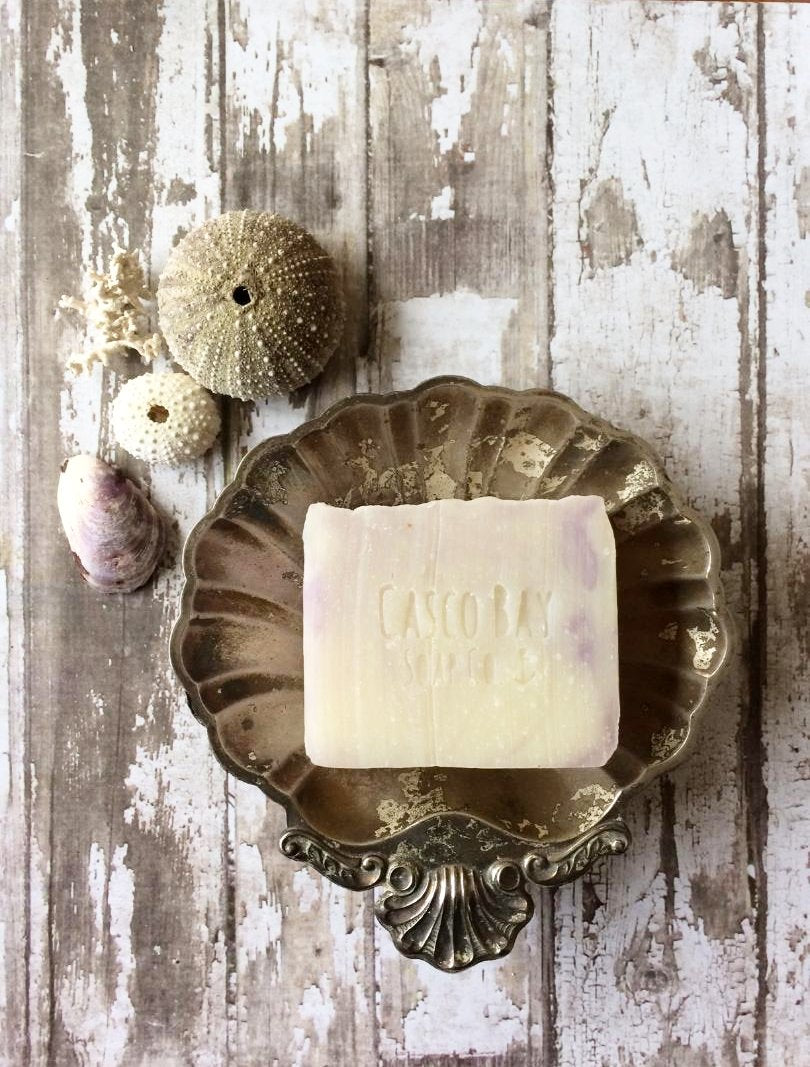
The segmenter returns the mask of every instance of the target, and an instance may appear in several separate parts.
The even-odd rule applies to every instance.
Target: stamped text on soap
[[[543,669],[537,647],[549,634],[549,611],[552,600],[551,590],[511,589],[499,584],[486,594],[443,589],[417,590],[386,584],[379,589],[378,614],[379,632],[387,647],[396,653],[397,667],[405,684],[420,686],[449,684],[460,681],[476,684],[502,683],[505,679],[527,685]]]

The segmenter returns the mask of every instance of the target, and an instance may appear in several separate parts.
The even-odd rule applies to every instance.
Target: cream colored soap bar
[[[616,748],[619,717],[615,548],[613,533],[601,497],[589,496],[549,500],[509,501],[491,498],[436,501],[419,505],[369,506],[348,510],[317,503],[309,508],[304,529],[305,744],[308,757],[318,765],[349,768],[445,765],[484,768],[601,766]]]

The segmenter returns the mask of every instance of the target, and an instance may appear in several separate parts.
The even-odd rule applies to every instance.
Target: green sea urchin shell
[[[226,213],[193,230],[173,249],[159,283],[158,298],[161,326],[175,360],[200,384],[215,392],[247,400],[289,392],[312,380],[322,369],[338,343],[343,323],[343,306],[333,261],[308,232],[288,219],[267,212],[242,211]]]

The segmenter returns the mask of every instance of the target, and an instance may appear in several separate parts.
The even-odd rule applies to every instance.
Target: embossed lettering
[[[493,594],[493,628],[496,637],[503,637],[507,635],[509,630],[509,617],[507,609],[507,605],[509,597],[508,592],[503,585],[498,584],[494,587]]]
[[[435,616],[433,606],[436,596],[435,590],[429,590],[420,601],[421,609],[422,607],[423,622],[420,628],[422,636],[433,636],[435,629]]]
[[[386,606],[386,595],[394,594],[394,585],[388,584],[381,587],[379,595],[379,626],[383,637],[388,638],[395,636],[394,631],[388,624],[390,616],[387,621]]]
[[[520,647],[518,651],[519,664],[515,679],[518,684],[526,684],[532,680],[537,674],[536,666],[532,665],[533,660],[535,665],[537,661],[537,656],[528,652],[526,648]]]
[[[442,599],[442,608],[441,612],[442,626],[442,630],[445,637],[452,637],[457,635],[453,632],[451,632],[448,621],[448,605],[451,599],[454,599],[454,593],[445,593]]]
[[[535,595],[537,606],[536,622],[534,627],[532,636],[536,638],[540,637],[547,638],[549,634],[548,619],[550,600],[551,602],[551,590],[545,591],[535,591]]]
[[[481,671],[483,680],[485,684],[492,684],[495,676],[495,661],[492,653],[487,652],[482,655],[481,662]]]
[[[475,637],[478,629],[478,601],[474,594],[467,592],[462,595],[460,605],[460,614],[461,626],[464,636],[471,639]]]
[[[416,608],[416,595],[414,591],[410,591],[407,596],[406,603],[403,627],[403,637],[407,637],[411,631],[417,637],[421,636],[419,631]]]
[[[512,592],[501,584],[494,585],[491,595],[485,596],[469,591],[397,589],[393,584],[385,584],[379,589],[378,622],[381,635],[386,639],[411,637],[422,638],[438,636],[473,639],[477,637],[496,639],[515,637],[534,639],[548,636],[548,616],[552,595],[551,591],[523,589]]]

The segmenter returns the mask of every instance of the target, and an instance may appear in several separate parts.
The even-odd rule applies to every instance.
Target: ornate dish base
[[[398,950],[407,957],[421,959],[444,971],[454,972],[509,953],[519,932],[531,918],[535,907],[526,885],[554,887],[581,876],[601,857],[626,851],[631,838],[625,822],[617,817],[605,821],[569,841],[543,847],[533,846],[521,854],[500,854],[483,864],[474,865],[455,862],[432,862],[423,858],[432,851],[412,839],[388,856],[381,853],[347,850],[305,829],[289,829],[281,836],[280,849],[287,857],[309,864],[314,870],[346,889],[363,890],[381,887],[375,906],[376,919],[388,931]],[[449,832],[444,838],[446,847],[453,852],[454,821],[447,820]],[[470,826],[455,830],[464,846]],[[420,836],[429,836],[424,827]]]

